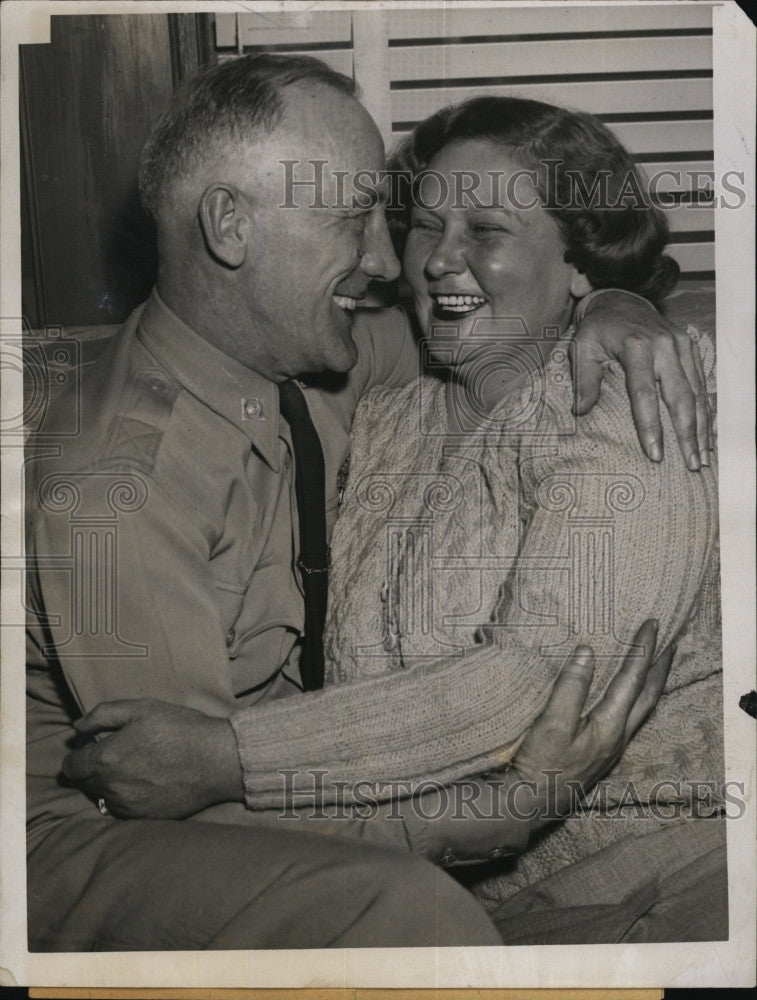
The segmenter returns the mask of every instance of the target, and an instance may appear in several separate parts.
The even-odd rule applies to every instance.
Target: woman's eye
[[[479,235],[502,234],[506,232],[501,226],[491,224],[477,223],[472,228],[475,234]]]

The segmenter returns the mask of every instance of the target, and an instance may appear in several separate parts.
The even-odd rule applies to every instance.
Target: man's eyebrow
[[[350,210],[356,212],[369,212],[378,205],[385,205],[388,201],[388,194],[385,192],[372,187],[352,196]]]
[[[367,184],[352,196],[352,207],[361,210],[369,210],[377,204],[387,204],[391,191],[389,180],[385,177],[374,183]],[[370,199],[370,205],[365,203]]]

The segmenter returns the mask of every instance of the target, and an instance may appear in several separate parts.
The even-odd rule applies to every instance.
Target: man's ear
[[[229,185],[215,183],[208,186],[203,193],[199,203],[198,212],[201,229],[208,249],[215,258],[230,268],[236,269],[244,263],[248,252],[248,238],[251,221],[248,214],[248,207],[237,189]]]
[[[580,299],[589,293],[594,290],[592,284],[584,273],[574,268],[570,285],[570,292],[573,297]]]

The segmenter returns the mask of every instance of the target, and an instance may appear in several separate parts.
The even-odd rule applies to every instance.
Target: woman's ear
[[[208,249],[215,259],[235,270],[245,262],[248,250],[248,238],[251,221],[248,214],[248,208],[237,189],[229,185],[215,183],[208,186],[203,193],[198,208],[200,226]]]
[[[570,293],[574,298],[579,299],[583,297],[594,290],[592,284],[584,273],[574,268],[570,285]]]

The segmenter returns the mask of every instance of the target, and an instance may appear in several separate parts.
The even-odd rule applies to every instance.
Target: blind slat
[[[714,271],[715,266],[714,249],[714,243],[693,243],[673,245],[666,248],[666,252],[676,260],[684,273],[690,271]]]
[[[649,180],[654,180],[654,188],[659,192],[686,191],[697,189],[702,190],[713,188],[713,181],[704,175],[713,173],[713,160],[702,161],[682,160],[669,162],[642,162],[638,165]]]
[[[712,23],[711,6],[705,2],[691,5],[671,4],[640,5],[603,7],[598,5],[553,7],[546,11],[538,8],[441,9],[417,11],[409,10],[392,10],[389,15],[389,39],[479,36],[498,34],[533,34],[566,32],[692,29],[710,30]]]
[[[712,207],[702,207],[696,208],[689,205],[682,205],[674,208],[665,210],[671,232],[714,231],[715,223],[715,214]]]
[[[643,123],[626,123],[612,124],[608,126],[618,137],[625,147],[634,153],[655,154],[710,150],[713,148],[713,121],[662,121]],[[399,139],[411,129],[402,129],[393,131],[393,138]]]
[[[276,12],[266,13],[251,13],[242,15],[240,19],[240,32],[243,46],[327,43],[343,42],[347,48],[351,43],[351,13],[342,11],[320,11],[316,13],[309,11],[294,11],[283,13]]]
[[[659,153],[713,149],[713,121],[660,121],[658,122],[626,123],[611,124],[608,126],[631,152],[638,153],[650,152]]]
[[[463,79],[515,76],[545,76],[561,74],[576,74],[710,70],[712,66],[712,40],[708,37],[682,37],[674,39],[648,38],[530,42],[499,42],[487,44],[462,44],[411,46],[389,49],[391,81]]]
[[[712,82],[706,79],[664,80],[664,86],[657,80],[551,83],[465,87],[440,87],[392,91],[392,120],[396,122],[418,122],[441,107],[477,95],[519,96],[551,102],[597,114],[606,114],[710,110],[712,106]]]

